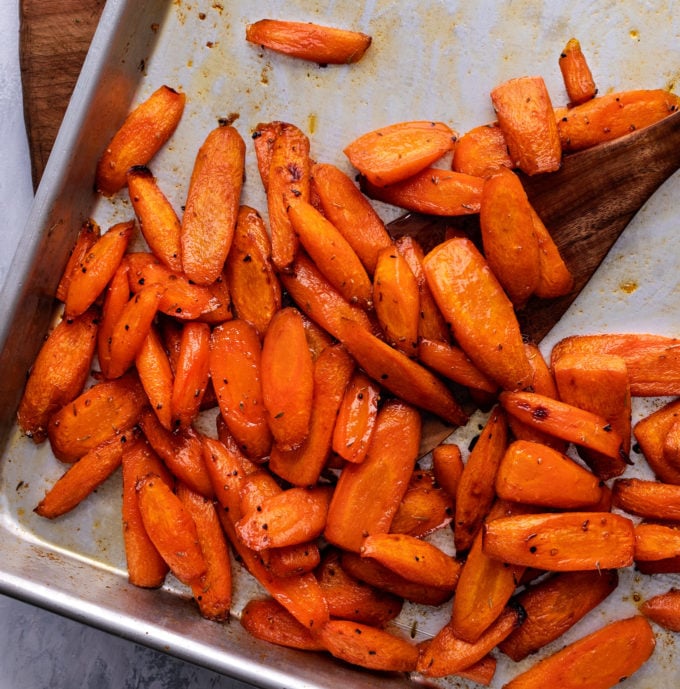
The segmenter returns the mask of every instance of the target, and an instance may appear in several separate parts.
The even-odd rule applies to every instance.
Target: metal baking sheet
[[[571,36],[579,37],[601,92],[632,88],[673,87],[680,72],[680,17],[669,0],[644,3],[579,0],[568,2],[516,0],[469,3],[450,0],[338,2],[318,3],[312,0],[247,0],[222,3],[203,0],[109,0],[60,132],[12,266],[12,276],[0,297],[0,448],[0,591],[263,687],[409,687],[418,681],[411,677],[363,672],[319,654],[303,654],[250,639],[237,622],[218,624],[201,620],[184,587],[171,581],[160,591],[139,590],[127,584],[120,524],[120,480],[115,476],[71,514],[52,522],[38,518],[32,509],[63,469],[46,446],[36,447],[19,433],[12,420],[28,366],[56,315],[52,294],[82,219],[91,215],[104,227],[133,215],[125,193],[104,202],[92,192],[94,162],[127,111],[164,83],[187,93],[186,113],[172,141],[150,166],[177,209],[182,205],[196,150],[220,117],[231,117],[247,142],[257,122],[280,119],[296,123],[311,136],[313,157],[349,169],[341,151],[357,135],[387,123],[407,119],[443,120],[460,132],[494,118],[487,93],[499,81],[526,74],[542,74],[557,106],[566,100],[557,64],[560,50]],[[545,352],[560,337],[577,332],[644,331],[678,335],[679,316],[676,223],[680,178],[670,179],[636,217],[593,281],[543,345]],[[278,17],[353,27],[373,35],[373,46],[357,65],[322,67],[267,52],[244,41],[246,23],[265,17]],[[633,614],[639,601],[678,582],[671,576],[649,578],[622,571],[621,584],[607,602],[546,650],[552,651],[608,620]],[[660,631],[653,660],[620,687],[650,688],[678,685],[680,648],[676,635]],[[417,618],[420,635],[432,634],[448,618],[447,608],[427,613],[408,605],[397,624],[407,633]],[[266,211],[251,146],[243,202]],[[501,654],[494,688],[535,660],[512,666]],[[238,576],[235,615],[254,588],[247,574]],[[666,400],[636,401],[636,420]],[[468,687],[460,678],[435,682],[444,687]],[[384,219],[393,219],[397,211],[379,204]],[[633,473],[647,476],[643,461],[638,457]],[[467,446],[464,430],[458,438]]]

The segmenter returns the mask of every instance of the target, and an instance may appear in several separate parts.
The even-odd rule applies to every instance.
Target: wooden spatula
[[[574,277],[574,288],[568,295],[554,300],[532,299],[518,314],[522,332],[537,344],[558,321],[592,276],[617,239],[636,213],[659,187],[680,167],[680,112],[676,112],[651,126],[633,132],[623,137],[565,157],[559,172],[532,177],[522,176],[522,181],[531,202],[551,233]],[[441,239],[444,227],[456,220],[407,216],[390,225],[392,235],[413,234],[426,246]],[[426,424],[421,451],[424,455],[450,433],[451,429],[434,420]],[[463,221],[470,228],[470,218]]]

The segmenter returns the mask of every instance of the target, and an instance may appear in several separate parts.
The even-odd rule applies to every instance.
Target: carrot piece
[[[354,368],[354,362],[342,345],[331,345],[322,351],[314,363],[313,383],[314,382],[309,434],[303,444],[298,448],[284,452],[277,444],[272,450],[269,461],[270,470],[291,484],[301,486],[310,486],[317,482],[330,452],[333,432],[340,405]]]
[[[449,126],[441,122],[421,121],[406,121],[392,124],[364,134],[353,141],[344,148],[344,152],[352,165],[362,173],[372,185],[379,186],[391,185],[412,176],[421,171],[453,149],[457,135]]]
[[[104,195],[111,196],[124,187],[128,170],[134,166],[146,165],[167,141],[175,130],[181,118],[187,97],[164,84],[151,94],[146,100],[135,107],[116,132],[97,163],[95,182],[95,188]]]
[[[481,433],[466,462],[460,478],[457,493],[454,526],[454,539],[457,551],[467,551],[471,546],[474,539],[491,507],[495,496],[494,483],[498,469],[507,447],[508,439],[508,428],[505,412],[497,405],[491,412]]]
[[[138,481],[150,474],[157,475],[171,487],[173,480],[163,463],[144,440],[136,439],[135,441],[126,443],[122,458],[123,493],[122,502],[123,535],[129,582],[136,586],[147,588],[156,588],[162,585],[169,570],[168,566],[152,542],[144,526],[139,508],[136,487]]]
[[[676,420],[670,427],[663,441],[663,458],[666,463],[676,468],[680,469],[680,424]]]
[[[680,485],[680,469],[666,457],[664,450],[667,435],[671,430],[680,414],[680,400],[673,400],[637,422],[633,428],[633,432],[640,448],[648,464],[658,478],[665,483]]]
[[[526,618],[522,625],[508,636],[499,646],[500,650],[517,663],[558,638],[598,605],[617,588],[618,575],[615,569],[606,571],[579,571],[558,573],[526,589],[516,597],[516,602],[526,611]]]
[[[303,323],[307,342],[313,361],[316,361],[322,351],[334,343],[333,337],[326,331],[304,314],[303,315]]]
[[[135,358],[135,364],[141,382],[154,413],[163,427],[168,431],[172,431],[172,414],[171,405],[173,381],[173,374],[168,357],[156,328],[152,326]]]
[[[512,305],[483,257],[470,240],[462,237],[454,237],[437,246],[424,259],[424,267],[429,286],[440,309],[451,326],[455,339],[477,367],[505,389],[522,389],[531,384],[532,372],[524,347],[520,330]]]
[[[354,303],[366,308],[371,304],[372,292],[370,279],[357,254],[341,233],[317,210],[306,200],[291,195],[287,208],[289,219],[300,242],[325,277],[350,303]]]
[[[443,382],[423,367],[366,330],[358,327],[350,321],[340,323],[339,338],[365,372],[382,386],[408,403],[430,412],[456,426],[467,423],[467,415]]]
[[[418,330],[420,318],[420,295],[416,278],[406,260],[395,247],[387,247],[379,253],[373,280],[373,302],[378,320],[385,334],[386,342],[413,359],[417,353],[418,341]]]
[[[511,159],[516,166],[529,175],[555,171],[560,167],[562,149],[553,107],[545,82],[540,76],[526,76],[509,80],[495,87],[491,92],[491,100],[507,144]]]
[[[644,617],[640,615],[610,623],[572,643],[556,653],[540,661],[505,685],[505,689],[538,689],[553,685],[566,689],[607,689],[637,671],[652,654],[655,644],[655,637],[650,625]]]
[[[308,202],[310,196],[311,163],[309,157],[309,139],[301,130],[292,124],[282,123],[272,147],[267,187],[266,187],[272,245],[272,261],[277,269],[284,272],[291,269],[298,247],[298,240],[291,223],[287,210],[290,199],[297,197]]]
[[[632,521],[620,515],[600,512],[566,512],[562,513],[544,513],[504,517],[487,522],[484,527],[484,551],[488,556],[510,563],[554,571],[597,570],[623,567],[632,565],[635,539]]]
[[[356,186],[353,180],[337,167],[330,164],[317,163],[312,166],[312,187],[318,196],[324,214],[344,237],[357,254],[370,275],[374,272],[378,253],[381,249],[391,245],[392,241],[381,218],[370,203]]]
[[[73,462],[106,440],[119,435],[136,423],[147,401],[144,391],[136,376],[129,374],[112,381],[103,381],[95,384],[72,401],[53,414],[48,425],[48,435],[52,450],[56,457],[64,461]]]
[[[269,183],[269,178],[271,161],[275,143],[277,138],[283,129],[287,124],[281,121],[269,121],[271,122],[258,123],[252,134],[252,138],[258,170],[263,187],[266,193]]]
[[[31,369],[17,412],[18,423],[23,432],[37,443],[42,442],[47,436],[48,423],[52,415],[78,396],[82,391],[88,376],[97,339],[98,315],[93,308],[76,318],[61,320],[43,344]]]
[[[326,552],[316,572],[322,591],[328,603],[330,616],[338,618],[351,620],[374,626],[381,627],[400,613],[403,603],[402,599],[394,595],[377,589],[358,580],[346,572],[342,565],[340,552],[330,547]]]
[[[158,185],[151,171],[146,167],[137,166],[129,170],[127,174],[127,185],[131,202],[139,223],[140,229],[145,240],[151,250],[171,271],[182,271],[181,244],[181,223],[173,207]]]
[[[624,450],[622,437],[602,416],[536,393],[524,392],[502,392],[498,399],[508,413],[530,426],[543,430],[550,434],[562,439],[601,453],[613,460],[619,458],[626,461],[628,457]]]
[[[265,414],[262,389],[261,344],[255,327],[238,318],[214,328],[211,338],[210,351],[210,371],[212,382],[216,392],[221,415],[243,452],[250,458],[259,459],[266,457],[271,450],[272,438]]]
[[[558,360],[569,353],[580,355],[591,354],[607,354],[621,356],[625,361],[628,373],[632,396],[672,396],[680,394],[680,340],[662,335],[621,333],[617,334],[584,335],[567,337],[554,346],[551,355],[551,364],[554,369]]]
[[[117,268],[106,289],[102,308],[102,312],[97,341],[97,356],[101,372],[105,378],[110,378],[109,372],[111,360],[111,343],[114,330],[124,309],[130,300],[131,292],[129,281],[129,266],[125,257]]]
[[[150,330],[162,295],[162,290],[156,285],[148,285],[132,296],[121,310],[110,336],[108,368],[107,374],[109,378],[118,378],[130,369]]]
[[[192,591],[202,616],[215,621],[223,621],[229,618],[232,596],[232,586],[231,565],[228,546],[214,504],[211,500],[180,483],[177,488],[177,495],[194,522],[197,531],[199,544],[205,560],[206,570],[201,578],[191,582]]]
[[[356,552],[343,551],[341,557],[341,564],[348,574],[365,583],[376,588],[415,603],[424,605],[439,606],[451,598],[451,591],[446,589],[439,589],[409,581],[371,558],[363,558]]]
[[[263,340],[261,360],[262,380],[262,396],[267,420],[275,442],[283,450],[295,449],[303,443],[309,432],[314,385],[313,378],[313,364],[306,340],[302,318],[299,311],[292,307],[286,307],[277,313],[272,319]]]
[[[486,179],[481,196],[480,223],[482,242],[486,260],[516,308],[521,308],[535,291],[539,280],[540,268],[538,239],[534,230],[530,203],[518,176],[504,169]]]
[[[595,97],[597,90],[592,74],[578,39],[570,38],[560,55],[558,63],[570,104],[577,105]]]
[[[456,587],[460,573],[461,566],[459,562],[436,546],[419,538],[399,533],[375,533],[367,536],[363,542],[360,552],[361,556],[374,559],[406,579],[423,585],[452,590]]]
[[[116,224],[97,240],[80,262],[77,269],[72,276],[66,296],[64,312],[67,318],[72,318],[82,314],[96,301],[116,271],[126,250],[134,229],[134,221],[129,221]]]
[[[214,496],[212,484],[204,460],[201,440],[201,436],[191,427],[180,429],[172,432],[163,426],[152,411],[147,409],[141,413],[138,422],[151,447],[161,458],[172,474],[194,491],[209,498]]]
[[[272,575],[279,578],[313,572],[321,560],[321,553],[318,544],[314,541],[266,550],[267,567]]]
[[[441,486],[451,498],[455,500],[460,482],[464,466],[459,446],[452,443],[442,444],[435,447],[432,452],[432,468],[437,484]]]
[[[336,417],[332,439],[332,449],[345,460],[359,464],[365,458],[376,422],[380,392],[379,387],[365,374],[359,370],[355,370],[348,382]]]
[[[369,198],[400,207],[407,210],[438,216],[461,216],[479,213],[484,179],[451,170],[440,168],[426,167],[403,180],[393,182],[388,185],[376,184],[365,178],[361,179],[361,189]]]
[[[567,110],[557,111],[557,126],[562,148],[566,153],[585,149],[601,143],[615,139],[633,131],[651,125],[677,110],[680,105],[680,97],[664,89],[634,90],[598,96]]]
[[[129,430],[119,436],[105,441],[88,452],[72,465],[68,469],[47,492],[34,511],[40,516],[53,519],[71,511],[98,487],[120,466],[125,445],[130,436]]]
[[[633,514],[649,519],[676,520],[680,519],[680,486],[636,478],[623,478],[614,480],[613,489],[613,505]]]
[[[72,276],[91,249],[94,244],[101,236],[101,231],[99,225],[92,219],[88,218],[82,224],[73,248],[70,254],[56,290],[55,296],[60,302],[65,302]]]
[[[226,443],[206,436],[201,436],[201,444],[205,465],[211,480],[217,502],[224,510],[230,512],[230,523],[235,522],[241,517],[240,494],[246,473],[246,463],[234,441]],[[235,532],[232,527],[230,532],[235,536]]]
[[[401,502],[390,527],[391,533],[401,533],[416,537],[422,537],[452,522],[454,512],[453,499],[437,483],[431,471],[416,470],[413,474],[406,492]]]
[[[358,62],[371,44],[371,36],[357,31],[327,26],[309,22],[298,22],[273,19],[262,19],[246,26],[246,40],[250,42],[293,57],[318,63],[322,65],[331,64],[348,64]]]
[[[466,642],[456,637],[450,625],[445,625],[430,642],[424,645],[418,661],[417,670],[427,677],[442,677],[453,674],[457,674],[478,662],[484,657],[516,628],[523,622],[523,612],[517,607],[506,607],[489,628],[473,643]]]
[[[666,629],[673,631],[680,631],[680,590],[671,587],[667,592],[655,595],[644,601],[640,607],[640,610],[643,615]]]
[[[469,667],[457,672],[457,676],[470,680],[484,686],[489,686],[495,674],[497,663],[496,658],[491,655],[487,655]]]
[[[331,543],[358,553],[366,535],[388,531],[392,520],[405,493],[416,461],[420,437],[421,423],[419,414],[411,407],[397,400],[388,400],[379,411],[376,426],[366,458],[359,464],[349,464],[343,469],[330,504],[325,531],[325,538]],[[366,495],[370,493],[372,497],[367,504]]]
[[[324,650],[323,644],[319,641],[317,636],[304,626],[279,603],[275,599],[268,598],[266,599],[252,599],[246,604],[241,613],[240,620],[241,625],[254,637],[277,645],[303,650],[318,651]]]
[[[674,526],[650,523],[640,523],[635,526],[635,561],[651,561],[666,560],[680,555],[680,531]]]
[[[348,620],[332,620],[324,625],[319,633],[319,638],[330,653],[334,656],[352,664],[374,670],[409,672],[415,670],[418,658],[418,650],[417,646],[397,636],[371,626]]]
[[[542,444],[529,441],[517,440],[510,444],[500,463],[495,481],[496,493],[501,498],[540,506],[569,509],[591,507],[601,499],[602,491],[599,478],[562,453]]]
[[[506,140],[501,129],[496,122],[472,128],[459,138],[453,153],[452,170],[466,174],[486,178],[497,172],[500,168],[513,168],[513,163],[508,152]]]
[[[236,317],[251,323],[262,337],[275,312],[281,308],[281,287],[271,262],[271,241],[268,235],[262,218],[257,211],[247,206],[241,206],[238,215],[232,245],[225,264],[226,281],[231,297],[231,301]]]
[[[539,278],[534,293],[538,298],[550,299],[568,294],[573,289],[573,275],[561,255],[559,250],[550,233],[534,208],[530,206],[534,232],[537,238],[539,251]]]
[[[240,511],[244,515],[261,507],[261,503],[271,497],[281,494],[283,490],[273,475],[269,472],[261,468],[259,468],[244,477],[240,490]]]

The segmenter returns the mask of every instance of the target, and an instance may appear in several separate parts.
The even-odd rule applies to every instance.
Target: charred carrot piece
[[[645,523],[640,523],[635,526],[635,562],[667,560],[674,557],[680,556],[680,532],[673,526],[663,524]]]
[[[449,126],[442,122],[420,121],[406,121],[392,124],[364,134],[353,141],[345,147],[344,152],[351,164],[361,172],[371,184],[380,187],[393,184],[412,176],[426,168],[454,148],[457,135]]]
[[[181,244],[181,223],[172,205],[159,187],[153,173],[147,167],[139,166],[129,170],[127,174],[127,185],[131,202],[139,223],[140,229],[145,240],[151,250],[171,271],[182,271]]]
[[[351,303],[355,303],[366,309],[371,303],[372,297],[371,281],[357,254],[338,229],[307,201],[291,195],[287,208],[289,219],[300,242],[327,280]]]
[[[594,98],[597,93],[597,89],[579,40],[575,38],[570,38],[560,55],[558,63],[570,104],[577,105]]]
[[[437,445],[432,452],[432,468],[437,484],[443,488],[449,496],[455,500],[460,482],[464,466],[461,453],[459,446],[453,443]]]
[[[252,599],[246,604],[241,613],[240,620],[241,625],[254,637],[277,645],[303,650],[318,651],[325,650],[324,645],[319,641],[317,636],[304,626],[279,603],[270,597],[265,599]]]
[[[17,412],[17,418],[20,428],[37,443],[42,442],[47,436],[48,423],[52,415],[78,396],[82,391],[88,376],[97,339],[98,321],[98,313],[92,309],[74,319],[65,319],[60,321],[43,344],[31,369]]]
[[[142,344],[135,358],[135,364],[140,380],[149,400],[152,409],[162,426],[168,431],[172,431],[172,414],[171,405],[173,382],[173,372],[168,357],[156,328],[152,326]]]
[[[171,136],[179,123],[185,106],[186,96],[165,85],[155,91],[143,102],[134,108],[114,135],[97,164],[95,180],[95,188],[108,197],[125,187],[127,171],[134,166],[146,165],[163,146]]]
[[[176,430],[172,432],[163,426],[153,412],[147,409],[140,415],[138,423],[150,445],[163,461],[172,474],[194,491],[209,498],[213,497],[213,488],[204,460],[200,434],[190,427]]]
[[[271,321],[263,340],[261,361],[262,377],[262,397],[268,423],[276,444],[283,450],[295,449],[303,443],[309,432],[314,385],[313,377],[314,373],[311,355],[307,346],[302,318],[299,311],[292,307],[287,307],[276,313]]]
[[[539,251],[539,278],[534,292],[537,297],[547,299],[554,298],[568,294],[573,288],[573,276],[550,233],[550,232],[532,206],[530,208],[534,232],[537,238]]]
[[[560,651],[540,661],[505,685],[506,689],[537,689],[553,685],[569,689],[581,688],[586,689],[605,689],[618,683],[622,677],[628,677],[638,670],[652,654],[655,646],[655,638],[650,623],[640,615],[613,622],[570,644]]]
[[[94,491],[98,487],[120,466],[126,441],[132,438],[132,434],[129,430],[119,436],[106,441],[88,452],[69,468],[48,491],[35,509],[38,515],[51,519],[58,517],[72,510]]]
[[[649,519],[672,520],[680,519],[680,486],[655,481],[636,478],[621,478],[614,481],[613,488],[613,501],[614,505],[630,513]]]
[[[362,191],[370,198],[415,212],[438,216],[460,216],[478,213],[480,209],[481,197],[484,182],[483,178],[473,176],[447,169],[427,167],[402,180],[390,183],[386,186],[374,183],[368,178],[362,179],[361,184]]]
[[[265,227],[263,219],[257,211],[247,206],[241,206],[237,219],[232,245],[225,264],[226,281],[236,317],[251,323],[262,337],[272,317],[281,308],[281,287],[271,261],[271,241]]]
[[[601,453],[610,458],[627,460],[627,455],[624,450],[622,437],[602,416],[536,393],[524,392],[502,392],[499,398],[500,403],[508,413],[530,426],[543,430],[548,433],[562,439]]]
[[[200,494],[193,491],[184,484],[180,483],[177,489],[177,494],[182,504],[191,517],[196,527],[200,547],[205,560],[206,570],[201,578],[192,582],[192,591],[202,616],[210,620],[223,621],[229,618],[232,596],[232,586],[231,565],[228,546],[213,501]]]
[[[136,586],[147,588],[156,588],[162,585],[169,570],[168,566],[149,537],[142,520],[136,489],[137,483],[147,475],[157,475],[171,487],[173,479],[160,459],[143,439],[138,439],[133,442],[126,443],[123,453],[122,462],[123,489],[122,506],[123,534],[128,577],[129,582]]]
[[[456,498],[454,529],[454,539],[457,550],[464,551],[470,548],[474,539],[493,503],[494,497],[494,484],[497,472],[507,447],[508,439],[508,427],[505,412],[497,406],[492,410],[482,431],[466,462],[460,478]]]
[[[548,507],[569,509],[591,507],[601,499],[602,491],[599,478],[564,454],[545,445],[530,441],[517,440],[510,444],[500,463],[495,482],[496,492],[499,497],[508,500]]]
[[[481,635],[475,643],[468,643],[456,637],[450,625],[445,625],[432,640],[423,647],[418,661],[417,670],[427,677],[440,677],[458,673],[480,661],[497,645],[523,622],[523,614],[519,608],[513,607],[507,607],[489,628]]]
[[[51,416],[48,428],[48,435],[52,450],[57,458],[71,462],[79,458],[105,441],[124,432],[136,423],[147,401],[144,391],[136,376],[131,373],[116,380],[98,382]]]
[[[667,592],[655,595],[644,601],[640,607],[640,610],[643,615],[666,629],[673,631],[680,631],[680,590],[671,587]]]
[[[521,308],[535,291],[539,281],[540,269],[538,238],[534,230],[530,203],[518,176],[504,169],[487,179],[483,187],[479,217],[484,254],[491,269],[498,279],[516,308]]]
[[[380,627],[397,616],[402,608],[403,602],[400,597],[379,590],[358,580],[346,572],[342,565],[340,551],[329,547],[316,571],[316,575],[324,595],[328,603],[330,615],[337,618],[352,620],[374,626]]]
[[[310,61],[323,65],[330,64],[349,64],[359,61],[371,44],[372,39],[369,35],[353,30],[322,25],[309,22],[298,22],[273,19],[262,19],[246,26],[246,40],[250,42],[293,57]]]
[[[222,417],[244,453],[251,458],[260,459],[268,455],[272,444],[272,438],[265,414],[262,388],[261,345],[257,332],[253,326],[240,319],[236,319],[215,328],[211,336],[210,353],[210,372],[213,385],[215,389]]]
[[[498,119],[499,125],[505,137],[511,159],[516,166],[529,175],[554,171],[560,168],[562,149],[553,107],[545,82],[541,77],[527,76],[509,80],[495,87],[491,92],[491,100]]]
[[[60,301],[65,302],[71,280],[74,273],[77,269],[94,244],[101,237],[101,231],[99,226],[93,219],[88,218],[82,224],[73,248],[70,254],[55,293],[55,297]]]
[[[502,168],[514,168],[513,163],[508,152],[505,137],[497,122],[474,127],[461,136],[457,141],[452,160],[452,169],[461,173],[485,178],[490,176]]]
[[[484,527],[484,551],[489,557],[520,565],[555,571],[595,570],[619,568],[632,565],[635,542],[633,521],[620,515],[600,512],[564,512],[560,513],[544,513],[504,517],[487,522]]]
[[[392,241],[381,218],[350,177],[333,164],[317,163],[312,166],[312,187],[318,196],[324,214],[343,236],[352,247],[371,276],[374,272],[378,253],[381,249],[391,245]]]
[[[412,475],[419,446],[421,423],[419,414],[410,406],[395,400],[388,400],[379,412],[372,440],[366,457],[361,464],[348,464],[342,472],[330,504],[324,536],[331,543],[355,552],[359,552],[366,534],[387,532]],[[367,489],[372,494],[372,500],[367,504],[365,498]]]
[[[635,130],[651,125],[677,110],[680,104],[680,97],[664,89],[634,90],[598,96],[567,110],[557,111],[557,126],[562,148],[566,153],[585,149],[598,144],[618,138]]]
[[[268,187],[271,161],[275,143],[277,138],[287,124],[279,120],[260,123],[256,126],[252,134],[252,138],[258,170],[264,190],[266,191]]]
[[[680,401],[673,400],[637,422],[633,428],[633,432],[640,448],[648,464],[658,478],[665,483],[680,485],[680,471],[673,462],[669,461],[664,451],[665,444],[667,436],[680,416]]]
[[[423,264],[430,288],[458,343],[478,368],[505,389],[522,389],[531,384],[532,372],[524,347],[518,323],[511,303],[483,257],[470,240],[462,237],[454,237],[441,244],[426,256]]]
[[[526,618],[522,625],[508,636],[499,646],[500,650],[516,662],[520,661],[557,639],[611,594],[618,586],[618,575],[616,570],[601,571],[566,572],[556,574],[529,587],[516,597],[516,602],[526,611]]]
[[[300,448],[284,451],[277,446],[273,447],[269,462],[270,470],[293,485],[302,486],[310,486],[317,482],[330,453],[333,433],[341,403],[355,366],[353,361],[342,345],[331,345],[322,351],[314,363],[314,382],[309,434]]]
[[[72,318],[82,314],[96,301],[116,271],[131,239],[134,228],[134,220],[117,224],[112,227],[96,241],[80,262],[77,269],[72,275],[65,301],[65,317]]]

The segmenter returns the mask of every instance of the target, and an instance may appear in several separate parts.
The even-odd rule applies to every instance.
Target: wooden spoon
[[[552,300],[531,299],[518,315],[523,334],[537,344],[559,320],[590,279],[612,246],[636,213],[652,195],[680,166],[680,112],[675,112],[658,122],[620,138],[564,157],[560,171],[532,177],[521,175],[522,182],[533,206],[546,225],[574,277],[574,288],[568,295]],[[391,223],[390,232],[395,236],[412,233],[427,246],[442,239],[444,227],[457,223],[457,218],[436,219],[410,215]],[[425,454],[453,430],[436,421],[427,422],[420,451]],[[470,232],[472,219],[466,218],[461,221]]]

